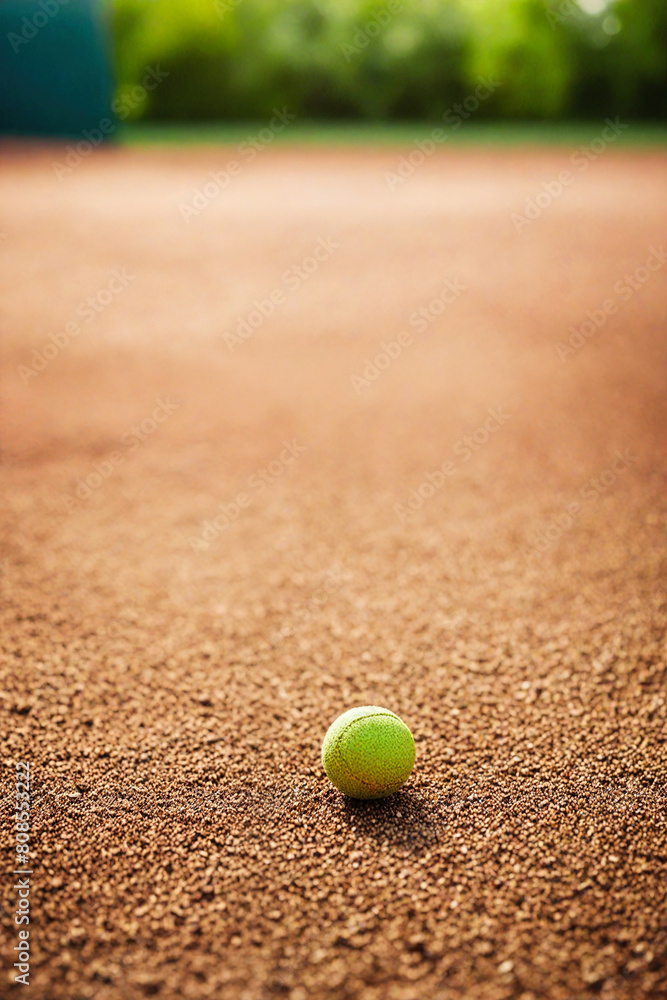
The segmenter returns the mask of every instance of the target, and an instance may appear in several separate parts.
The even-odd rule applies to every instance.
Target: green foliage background
[[[148,67],[159,65],[170,76],[143,99],[131,99],[135,117],[166,121],[258,120],[267,118],[278,105],[303,118],[385,120],[433,119],[474,91],[480,77],[491,76],[502,84],[480,108],[475,118],[591,118],[608,114],[647,119],[662,117],[667,83],[667,0],[483,0],[112,0],[117,69],[121,99],[140,83]]]

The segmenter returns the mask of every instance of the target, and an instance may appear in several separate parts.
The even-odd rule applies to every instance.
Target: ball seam
[[[344,769],[351,778],[373,791],[387,791],[395,786],[389,785],[384,788],[376,784],[369,782],[358,776],[354,773],[344,760],[340,751],[340,743],[345,733],[353,726],[366,719],[378,717],[390,717],[396,719],[410,732],[409,728],[403,722],[400,718],[388,710],[383,712],[376,712],[371,715],[361,716],[347,724],[340,732],[334,741],[334,745],[337,751],[338,759]],[[407,779],[404,779],[396,785],[396,788],[400,787]]]

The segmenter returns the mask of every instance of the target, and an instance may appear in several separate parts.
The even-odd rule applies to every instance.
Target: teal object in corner
[[[113,83],[106,4],[100,0],[0,0],[0,134],[21,136],[83,137],[86,131],[99,130],[100,121],[115,122],[112,111]],[[113,135],[114,129],[107,126],[106,135]]]

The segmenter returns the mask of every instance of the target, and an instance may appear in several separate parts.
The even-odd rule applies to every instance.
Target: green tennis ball
[[[322,748],[322,764],[329,779],[340,791],[354,798],[365,799],[384,798],[397,791],[411,774],[415,759],[415,745],[411,732],[398,716],[386,709],[375,706],[365,706],[347,710],[335,720],[326,733]]]

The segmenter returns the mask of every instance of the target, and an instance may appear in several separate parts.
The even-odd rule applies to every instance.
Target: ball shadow
[[[340,820],[357,835],[364,835],[405,849],[416,855],[421,854],[433,846],[438,837],[439,819],[437,812],[433,810],[416,794],[408,790],[401,790],[387,799],[369,800],[354,799],[341,794],[339,800]]]

